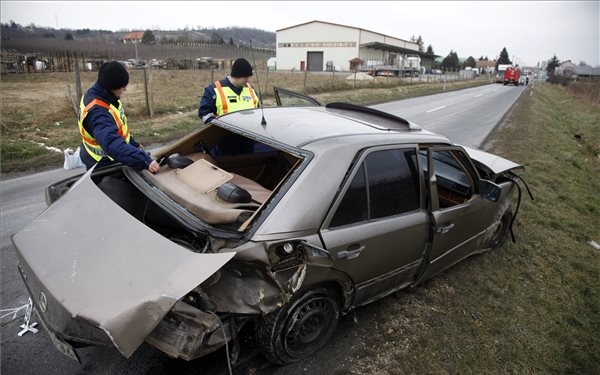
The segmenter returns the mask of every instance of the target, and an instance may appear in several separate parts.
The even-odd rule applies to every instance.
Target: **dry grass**
[[[3,75],[1,83],[2,118],[0,123],[1,129],[1,149],[2,173],[61,166],[64,157],[61,151],[67,148],[76,148],[80,141],[75,115],[74,105],[78,106],[79,100],[75,94],[75,73],[39,73],[35,74]],[[206,85],[226,75],[228,71],[190,70],[154,70],[150,72],[150,90],[154,115],[149,118],[146,103],[144,70],[130,70],[130,83],[123,99],[132,132],[138,141],[146,145],[153,145],[171,141],[195,129],[200,123],[196,114],[200,98]],[[251,79],[256,87],[260,86],[265,106],[274,106],[273,87],[278,86],[312,95],[324,101],[348,101],[359,104],[370,104],[407,97],[439,92],[444,89],[441,82],[416,84],[396,78],[382,78],[355,81],[346,79],[347,74],[335,73],[274,72],[260,71]],[[483,81],[464,81],[447,84],[447,91],[487,83]],[[83,72],[81,76],[82,90],[86,90],[96,79],[96,72]]]
[[[583,79],[579,82],[570,82],[567,86],[567,91],[581,98],[590,104],[595,106],[600,107],[600,83],[597,79],[593,80],[587,80]]]
[[[522,174],[534,192],[535,200],[524,199],[515,227],[517,244],[509,243],[499,250],[468,259],[421,286],[393,298],[388,298],[357,311],[359,325],[346,321],[351,336],[356,338],[346,356],[348,361],[338,361],[336,375],[363,374],[397,375],[420,374],[484,374],[488,375],[523,374],[600,374],[600,251],[591,246],[590,241],[600,242],[600,156],[593,146],[600,142],[600,110],[567,93],[563,87],[553,85],[535,86],[532,97],[526,94],[496,135],[492,151],[524,164],[527,170]],[[309,373],[318,370],[305,363]]]

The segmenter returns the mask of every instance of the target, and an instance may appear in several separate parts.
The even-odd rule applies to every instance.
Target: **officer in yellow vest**
[[[130,132],[127,124],[127,120],[120,98],[127,88],[129,80],[128,72],[122,64],[116,61],[105,63],[99,69],[97,82],[83,95],[80,104],[80,115],[78,123],[79,129],[82,139],[82,144],[80,154],[81,159],[88,169],[97,164],[96,169],[120,162],[137,170],[147,169],[153,173],[159,171],[159,166],[133,137]]]
[[[206,87],[203,95],[200,101],[198,113],[199,118],[206,124],[210,122],[215,118],[224,114],[245,109],[250,109],[260,107],[259,98],[255,91],[248,81],[253,74],[252,67],[250,63],[244,58],[238,58],[233,63],[230,75],[223,79],[215,82]]]

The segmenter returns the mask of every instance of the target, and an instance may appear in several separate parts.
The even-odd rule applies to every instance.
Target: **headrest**
[[[217,196],[227,202],[232,203],[250,203],[252,199],[251,194],[246,190],[240,187],[235,184],[230,182],[226,182],[219,187],[217,191]]]
[[[183,156],[177,153],[176,153],[169,156],[166,161],[168,166],[173,169],[182,169],[190,165],[194,162],[193,160],[185,156]]]

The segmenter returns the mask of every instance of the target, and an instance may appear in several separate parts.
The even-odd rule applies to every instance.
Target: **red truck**
[[[512,84],[518,87],[520,78],[521,73],[519,68],[517,67],[507,67],[504,73],[504,78],[503,82],[505,84],[503,85]]]

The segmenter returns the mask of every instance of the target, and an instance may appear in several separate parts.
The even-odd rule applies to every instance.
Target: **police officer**
[[[116,61],[105,63],[99,69],[97,81],[83,96],[80,103],[79,131],[82,137],[82,145],[79,157],[88,169],[97,164],[98,169],[119,162],[138,170],[147,169],[153,173],[159,171],[159,166],[133,137],[128,129],[127,120],[120,98],[127,89],[129,78],[128,72],[122,64]]]
[[[248,81],[253,74],[251,65],[245,58],[238,58],[233,63],[230,75],[223,79],[215,82],[206,87],[199,106],[198,115],[203,122],[207,124],[217,117],[227,113],[247,109],[256,108],[260,105],[258,96]]]

